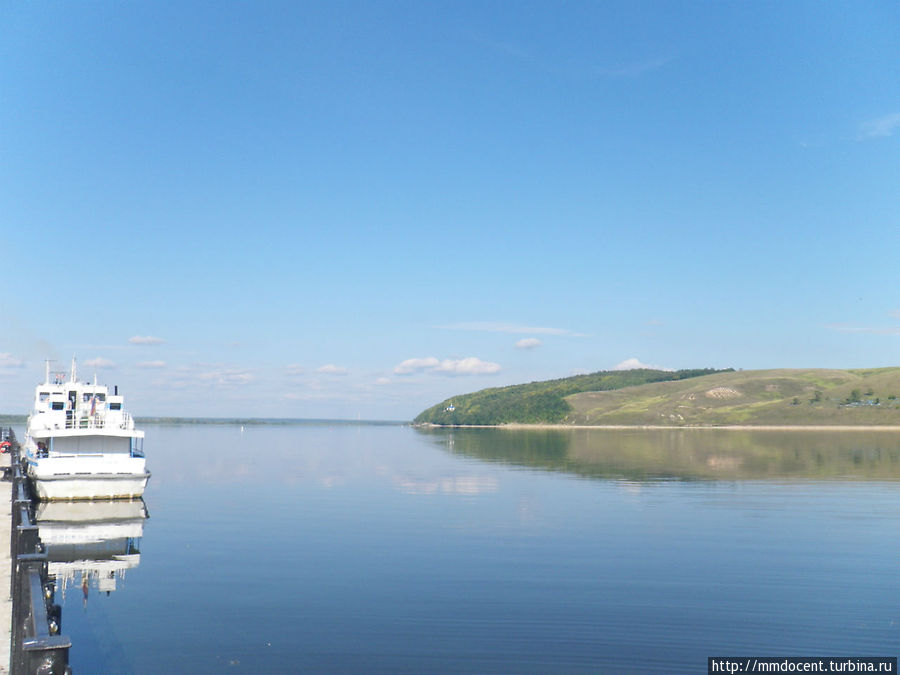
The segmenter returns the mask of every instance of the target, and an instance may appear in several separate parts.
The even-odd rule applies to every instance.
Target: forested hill
[[[429,408],[418,415],[413,422],[420,424],[459,425],[490,425],[514,423],[562,423],[573,409],[565,397],[584,392],[608,391],[650,383],[685,379],[734,370],[696,369],[673,371],[645,369],[619,371],[603,371],[554,380],[487,389],[454,397]]]

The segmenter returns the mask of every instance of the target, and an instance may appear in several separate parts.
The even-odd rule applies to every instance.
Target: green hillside
[[[520,423],[549,423],[569,425],[725,426],[730,425],[768,426],[837,426],[900,425],[900,367],[858,370],[793,369],[749,371],[724,371],[702,370],[670,372],[647,370],[604,372],[578,377],[485,390],[449,399],[421,413],[414,422],[448,425],[482,425]]]
[[[566,397],[583,392],[607,391],[655,382],[679,380],[722,372],[711,369],[668,371],[645,369],[623,371],[604,371],[554,380],[487,389],[446,400],[422,412],[413,421],[418,424],[459,425],[490,425],[514,423],[565,423],[574,411]]]
[[[706,425],[900,425],[900,367],[863,370],[788,369],[719,373],[688,381],[655,383],[608,392],[584,392],[566,398],[571,410],[564,423],[595,425],[666,425],[683,426]]]

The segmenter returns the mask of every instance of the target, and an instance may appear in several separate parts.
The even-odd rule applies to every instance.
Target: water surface
[[[70,662],[77,673],[479,672],[484,673],[703,672],[709,655],[896,655],[900,631],[900,490],[900,435],[890,433],[666,431],[422,431],[400,426],[334,426],[329,425],[234,425],[148,426],[145,447],[153,475],[144,498],[150,518],[142,522],[138,565],[129,567],[108,595],[95,584],[68,584],[63,604],[62,631],[73,639]]]

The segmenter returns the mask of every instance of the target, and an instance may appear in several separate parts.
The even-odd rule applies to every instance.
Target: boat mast
[[[76,359],[74,355],[73,354],[71,369],[71,380],[69,380],[73,383],[77,383],[76,370]]]
[[[50,361],[49,359],[45,359],[45,380],[44,384],[49,386],[50,380]]]

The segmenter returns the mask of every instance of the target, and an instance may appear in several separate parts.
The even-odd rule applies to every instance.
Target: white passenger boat
[[[124,409],[124,402],[116,387],[111,395],[105,386],[79,381],[76,374],[76,364],[73,358],[71,374],[57,373],[51,377],[48,361],[44,383],[36,387],[33,410],[28,420],[24,447],[28,474],[32,481],[35,492],[41,500],[64,500],[130,498],[141,497],[150,475],[145,466],[143,447],[144,432],[135,428],[133,419]]]

